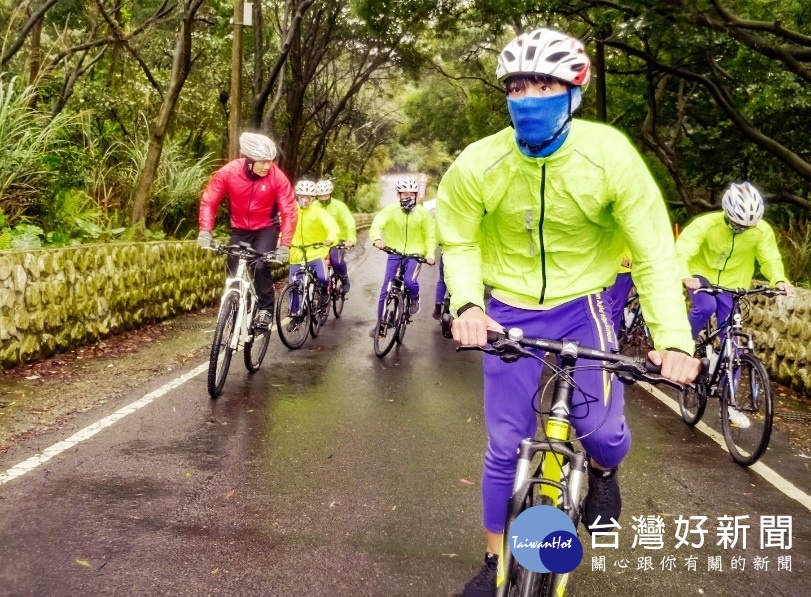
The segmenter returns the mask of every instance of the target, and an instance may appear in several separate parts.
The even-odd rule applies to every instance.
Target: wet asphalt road
[[[455,354],[429,315],[437,268],[422,267],[424,308],[406,334],[404,346],[381,360],[374,356],[369,336],[386,255],[360,247],[351,254],[352,290],[341,320],[330,319],[319,336],[297,351],[287,351],[275,337],[261,371],[248,377],[237,354],[220,400],[208,400],[203,374],[30,473],[0,486],[0,595],[409,595],[455,595],[478,568],[483,549],[478,488],[485,437],[481,412],[480,355],[473,353]],[[570,582],[570,595],[811,595],[811,522],[806,508],[783,495],[759,476],[735,465],[713,441],[683,425],[678,417],[644,391],[634,388],[627,395],[627,413],[634,437],[633,449],[621,470],[624,507],[619,549],[592,549],[589,537],[581,530],[585,560]],[[116,403],[82,415],[64,429],[0,458],[0,472],[172,379],[176,371]],[[766,461],[807,493],[811,488],[808,461],[791,454],[778,435]],[[759,516],[790,515],[793,521],[792,549],[760,549]],[[664,550],[632,549],[634,516],[661,515],[665,522]],[[716,516],[750,515],[747,549],[716,547]],[[675,548],[675,517],[707,515],[709,532],[701,549]],[[730,557],[741,555],[748,561],[743,572],[730,570]],[[707,557],[722,555],[722,571],[707,572]],[[606,572],[592,571],[592,556],[606,555]],[[778,556],[791,555],[792,572],[777,570]],[[752,569],[755,556],[769,556],[768,571]],[[651,556],[653,571],[637,571],[639,556]],[[663,570],[659,562],[666,556],[677,557],[675,570]],[[697,571],[686,571],[683,559],[697,556]]]

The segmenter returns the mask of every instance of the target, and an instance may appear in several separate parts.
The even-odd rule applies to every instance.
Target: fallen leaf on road
[[[470,419],[469,417],[467,421],[468,423],[472,421],[472,417]]]
[[[75,562],[80,565],[86,567],[92,567],[92,565],[87,560],[83,559],[76,559]]]
[[[329,508],[331,508],[337,505],[340,505],[340,503],[336,501],[332,501],[329,506]]]
[[[219,570],[219,568],[214,568],[210,573],[211,575],[215,575],[218,574]]]
[[[236,493],[235,489],[232,489],[226,494],[225,499],[229,499],[232,498],[235,494]]]
[[[192,473],[190,472],[186,472],[185,475],[186,478],[190,478],[192,477]]]
[[[398,506],[394,505],[391,510],[393,511],[397,509],[395,508]]]
[[[458,554],[453,553],[450,553],[446,554],[440,554],[443,556],[451,558],[456,557],[458,557]]]
[[[474,483],[464,478],[461,478],[460,481],[463,484],[469,485],[473,485]]]
[[[33,375],[25,377],[26,380],[35,380],[40,379],[40,376],[36,375]]]

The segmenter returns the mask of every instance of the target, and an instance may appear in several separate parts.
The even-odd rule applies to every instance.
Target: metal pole
[[[243,0],[234,0],[233,29],[230,94],[229,103],[230,110],[229,127],[229,159],[239,158],[239,137],[241,125],[241,98],[242,76],[242,57],[243,51],[242,34],[244,11]]]

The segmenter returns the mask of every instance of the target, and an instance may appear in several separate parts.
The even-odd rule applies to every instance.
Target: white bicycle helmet
[[[496,74],[498,80],[503,81],[506,77],[516,74],[550,76],[585,89],[590,79],[590,62],[583,45],[579,40],[557,31],[545,28],[539,28],[519,36],[507,44],[499,56]]]
[[[277,152],[275,145],[271,139],[264,135],[255,133],[243,132],[240,136],[239,140],[240,146],[240,153],[244,155],[248,158],[255,161],[271,161],[276,157]]]
[[[317,184],[317,195],[320,196],[327,195],[331,195],[333,191],[334,187],[332,181],[328,180],[320,180]]]
[[[748,182],[732,183],[722,198],[722,207],[729,221],[741,227],[748,228],[754,226],[762,219],[764,212],[764,202],[758,190]]]
[[[308,196],[312,197],[317,195],[318,193],[317,185],[314,181],[303,179],[297,182],[295,186],[295,191],[296,195],[301,196]]]
[[[396,186],[396,190],[398,193],[407,192],[412,192],[419,193],[418,183],[415,179],[411,178],[402,178],[397,181]]]

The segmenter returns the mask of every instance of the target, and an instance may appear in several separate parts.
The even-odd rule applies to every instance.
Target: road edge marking
[[[758,474],[782,493],[788,497],[798,502],[811,511],[811,497],[765,464],[759,461],[747,468]],[[676,400],[669,396],[661,390],[645,382],[636,383],[681,417],[681,412]],[[724,451],[729,453],[723,435],[706,425],[703,421],[699,421],[694,427],[721,446]]]
[[[144,407],[208,369],[209,363],[205,363],[180,376],[109,415],[84,428],[68,438],[51,446],[0,474],[0,486],[33,470],[63,452],[75,446],[129,415]]]

